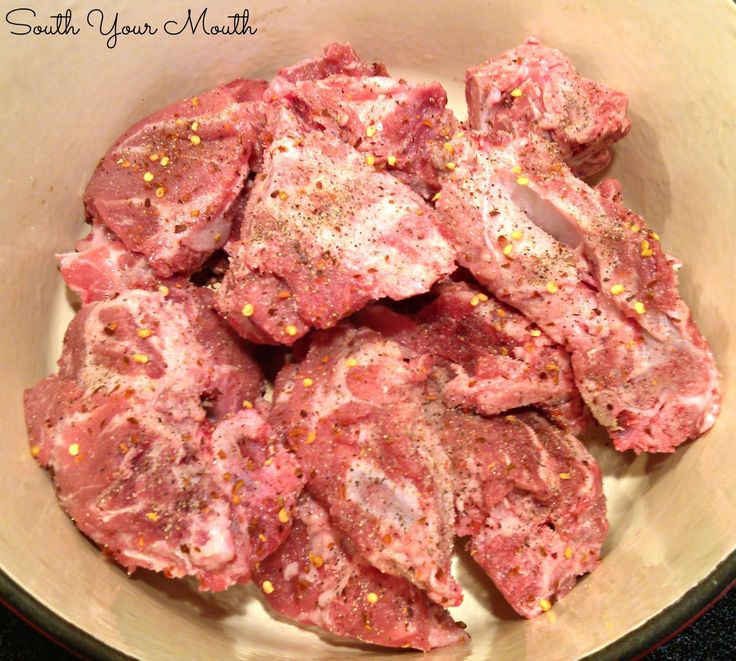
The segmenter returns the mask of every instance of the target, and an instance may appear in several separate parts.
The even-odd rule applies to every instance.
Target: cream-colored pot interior
[[[50,610],[115,649],[142,659],[336,659],[377,654],[375,648],[337,644],[312,632],[269,617],[256,590],[237,588],[220,595],[199,594],[189,584],[141,574],[130,579],[84,539],[57,506],[49,476],[38,468],[28,452],[21,400],[22,391],[53,370],[73,307],[55,267],[54,252],[68,250],[83,231],[81,193],[97,161],[118,134],[143,115],[167,103],[238,76],[269,77],[278,67],[317,53],[329,40],[349,40],[365,59],[386,61],[391,71],[416,80],[439,80],[447,87],[453,107],[462,113],[464,69],[512,46],[531,33],[568,54],[582,73],[628,93],[634,127],[618,147],[611,174],[623,181],[625,201],[648,219],[668,250],[684,260],[680,291],[714,350],[723,376],[724,408],[713,431],[668,457],[618,455],[600,441],[590,446],[604,467],[611,526],[603,564],[547,615],[528,622],[515,617],[482,575],[459,562],[458,570],[467,600],[454,614],[466,622],[473,641],[468,646],[436,652],[431,658],[570,659],[594,652],[645,623],[703,580],[736,548],[736,451],[732,440],[736,427],[736,407],[731,380],[736,364],[732,325],[736,310],[733,282],[736,251],[736,10],[728,0],[542,2],[538,0],[423,2],[250,2],[250,24],[258,30],[252,37],[198,35],[121,37],[113,50],[85,21],[87,10],[104,7],[108,24],[117,9],[120,23],[161,25],[207,6],[201,2],[103,2],[68,2],[81,33],[74,36],[10,36],[8,24],[0,25],[2,190],[0,255],[2,400],[5,404],[0,454],[0,566],[8,577]],[[214,24],[243,9],[242,2],[211,2],[207,18]],[[60,3],[37,2],[38,22],[59,11]]]

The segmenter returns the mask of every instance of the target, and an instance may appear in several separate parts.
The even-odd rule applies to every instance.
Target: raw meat
[[[86,190],[85,203],[89,215],[110,228],[130,250],[144,255],[157,275],[165,277],[194,271],[218,248],[225,244],[230,232],[231,220],[227,212],[237,199],[249,170],[249,163],[262,121],[261,98],[266,82],[241,80],[174,104],[156,112],[136,124],[120,137],[98,166]]]
[[[612,159],[610,145],[624,137],[631,127],[631,120],[626,116],[627,96],[602,84],[583,77],[576,71],[571,61],[557,50],[543,46],[535,37],[529,37],[519,46],[466,71],[466,97],[468,105],[470,128],[485,132],[506,131],[513,133],[534,128],[558,144],[562,157],[577,176],[586,177],[604,169]]]
[[[520,313],[504,305],[477,285],[447,280],[432,288],[436,298],[410,317],[398,314],[380,305],[371,306],[357,315],[360,322],[409,347],[418,355],[429,354],[433,363],[433,376],[447,405],[472,409],[486,415],[493,415],[518,407],[537,405],[568,431],[579,433],[586,428],[588,421],[583,404],[574,386],[569,354]]]
[[[538,414],[525,412],[515,416],[488,418],[446,409],[436,413],[444,445],[452,458],[457,514],[456,532],[462,536],[469,536],[468,547],[473,559],[481,565],[517,612],[526,617],[534,617],[572,589],[578,576],[592,571],[599,563],[601,546],[608,529],[600,467],[574,436],[563,434]]]
[[[186,280],[181,277],[162,278],[157,276],[142,255],[128,251],[123,244],[110,230],[100,223],[95,223],[87,237],[78,241],[75,247],[76,252],[57,255],[62,277],[66,283],[80,298],[83,304],[114,297],[116,295],[130,289],[147,289],[152,290],[161,287],[183,286]]]
[[[572,175],[551,143],[531,133],[515,138],[496,135],[493,139],[476,135],[453,141],[458,158],[457,169],[447,178],[436,206],[454,241],[460,263],[467,268],[500,299],[516,307],[570,351],[577,386],[596,419],[609,430],[618,450],[668,452],[687,439],[697,437],[712,425],[719,409],[718,376],[710,351],[677,293],[673,259],[663,254],[656,235],[647,229],[642,219],[621,207],[616,185],[606,183],[597,192]]]
[[[370,564],[386,573],[408,579],[441,605],[457,605],[461,600],[461,589],[451,576],[453,505],[448,460],[434,433],[423,423],[422,406],[425,400],[423,388],[430,371],[426,359],[415,359],[400,345],[367,328],[356,329],[344,323],[336,329],[314,334],[309,352],[303,361],[285,368],[277,377],[271,422],[280,439],[293,448],[304,471],[308,490],[328,511],[335,526]]]
[[[307,126],[329,132],[365,154],[375,168],[389,172],[428,200],[440,189],[439,174],[452,159],[446,147],[447,141],[460,129],[460,124],[446,105],[447,99],[445,91],[439,83],[416,84],[383,76],[362,77],[341,75],[334,75],[323,79],[315,80],[304,79],[291,84],[277,78],[272,82],[264,96],[271,101],[287,105]]]
[[[291,82],[306,80],[315,80],[337,75],[341,75],[361,77],[366,76],[385,76],[389,75],[384,64],[378,63],[367,64],[361,61],[350,44],[330,43],[323,49],[324,57],[317,59],[305,59],[291,66],[280,69],[275,79],[272,83],[277,82],[281,79]]]
[[[467,636],[442,608],[428,599],[426,594],[405,579],[385,574],[374,568],[353,551],[330,521],[327,511],[305,492],[300,498],[290,536],[278,551],[262,562],[254,573],[254,579],[264,590],[269,605],[276,611],[301,623],[318,626],[335,634],[385,646],[411,648],[426,651],[466,640]]]
[[[260,396],[261,374],[255,362],[209,308],[206,293],[172,290],[169,295],[137,290],[125,292],[113,300],[84,305],[67,330],[58,372],[25,393],[25,408],[33,454],[42,466],[52,471],[61,505],[79,528],[129,571],[139,567],[162,571],[171,576],[194,575],[203,589],[218,590],[249,579],[251,566],[274,550],[288,534],[290,518],[301,484],[294,458],[270,440],[270,428],[255,410],[241,410]]]
[[[595,174],[611,162],[611,145],[629,132],[625,95],[580,76],[566,57],[530,36],[522,45],[466,72],[467,128],[453,116],[440,83],[413,84],[390,77],[384,65],[363,63],[349,44],[328,44],[322,56],[281,69],[271,83],[241,79],[162,109],[130,128],[101,160],[84,195],[92,232],[69,253],[58,256],[62,276],[84,303],[66,333],[59,370],[23,394],[32,454],[52,475],[61,505],[81,531],[130,572],[140,567],[197,579],[201,590],[220,590],[256,579],[273,611],[340,636],[393,647],[429,650],[465,641],[464,626],[443,609],[462,602],[462,591],[450,572],[454,537],[464,536],[469,552],[520,615],[534,618],[571,590],[578,577],[597,568],[607,527],[601,470],[575,435],[588,423],[586,404],[620,450],[668,451],[709,429],[719,411],[718,375],[712,355],[677,291],[677,260],[663,252],[657,234],[623,204],[619,182],[607,180],[592,188],[575,177]],[[261,396],[266,383],[252,353],[238,335],[261,344],[294,346],[259,353],[269,373],[277,373],[272,406]]]
[[[274,138],[264,156],[264,164],[248,200],[239,239],[227,245],[231,266],[216,297],[221,314],[243,336],[258,343],[291,344],[313,327],[328,328],[371,301],[384,297],[400,300],[427,291],[434,282],[455,269],[453,249],[437,228],[434,213],[418,195],[389,175],[367,164],[361,154],[327,133],[304,130],[288,110],[280,108],[272,124]]]

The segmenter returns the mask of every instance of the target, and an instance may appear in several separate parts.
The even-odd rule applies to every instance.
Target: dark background
[[[707,612],[678,635],[655,651],[644,657],[642,661],[715,661],[736,659],[736,587],[719,601]],[[65,652],[10,612],[0,606],[0,661],[27,661],[41,659],[52,659],[60,661],[74,661],[78,657]]]

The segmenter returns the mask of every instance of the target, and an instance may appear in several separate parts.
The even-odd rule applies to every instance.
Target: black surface
[[[645,657],[641,661],[716,661],[736,658],[736,588],[732,590],[696,621],[673,639]],[[33,661],[43,659],[53,659],[57,661],[74,661],[79,658],[64,651],[10,612],[0,606],[0,661]]]

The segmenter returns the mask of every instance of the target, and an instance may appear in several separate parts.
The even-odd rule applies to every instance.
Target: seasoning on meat
[[[487,573],[513,608],[524,617],[534,617],[571,590],[579,576],[595,570],[600,561],[600,551],[608,528],[600,467],[574,436],[563,433],[536,413],[526,412],[513,416],[488,418],[446,409],[436,413],[437,424],[441,427],[442,441],[452,459],[457,514],[456,531],[459,536],[469,536],[468,549],[472,557]]]
[[[334,634],[385,646],[402,648],[409,647],[424,651],[464,641],[467,637],[460,625],[456,624],[445,610],[427,598],[426,594],[406,579],[383,573],[371,566],[345,542],[343,536],[332,524],[327,510],[306,492],[300,496],[291,533],[279,550],[259,564],[254,576],[256,582],[262,582],[268,604],[277,612],[304,624],[315,625]]]
[[[224,244],[230,233],[231,219],[227,213],[238,197],[249,170],[249,160],[257,157],[254,148],[262,120],[261,96],[266,82],[242,80],[200,95],[196,106],[186,100],[171,105],[141,120],[120,137],[99,164],[86,190],[85,203],[89,215],[112,230],[132,252],[143,254],[158,277],[169,277],[177,273],[188,274],[195,270],[218,248]]]
[[[454,251],[438,229],[434,211],[414,192],[391,176],[366,165],[358,152],[326,132],[305,130],[296,117],[285,108],[276,109],[269,126],[274,139],[265,151],[263,166],[247,201],[239,240],[227,244],[231,264],[217,295],[218,310],[241,335],[255,342],[270,344],[291,344],[312,328],[327,328],[376,299],[384,297],[400,300],[427,291],[437,280],[454,270]],[[246,317],[241,312],[248,302],[254,306],[253,315]]]
[[[710,349],[694,324],[675,287],[678,262],[664,253],[641,217],[623,208],[617,183],[605,182],[595,190],[572,175],[553,144],[531,132],[520,132],[515,136],[499,134],[488,138],[477,134],[454,140],[458,168],[446,179],[436,206],[458,252],[458,261],[503,301],[517,308],[571,352],[576,386],[598,422],[608,429],[618,450],[670,452],[687,439],[695,438],[712,426],[720,406],[718,375]],[[502,251],[514,230],[523,234],[510,255]],[[643,234],[651,238],[652,255],[640,256]],[[516,166],[526,173],[528,184],[519,187],[513,170]],[[624,294],[614,294],[611,290],[616,284],[624,286]]]
[[[543,46],[535,37],[528,37],[521,45],[466,71],[466,94],[470,128],[484,132],[507,131],[513,133],[521,129],[533,128],[557,143],[562,157],[577,176],[587,177],[605,168],[612,159],[610,146],[628,133],[632,123],[626,115],[627,105],[626,95],[582,76],[576,71],[571,61],[557,50]]]
[[[33,452],[40,465],[51,470],[61,505],[80,529],[130,572],[139,567],[165,572],[169,576],[195,575],[202,589],[222,590],[235,583],[248,581],[253,564],[273,551],[289,533],[289,525],[277,516],[281,509],[293,510],[301,483],[293,457],[272,441],[268,425],[256,410],[241,410],[242,401],[260,396],[261,374],[253,359],[209,308],[204,292],[172,291],[169,296],[134,289],[113,299],[84,305],[67,330],[59,371],[25,393],[25,410]]]
[[[474,410],[485,415],[494,415],[519,407],[536,405],[549,414],[556,423],[572,433],[580,433],[586,428],[589,418],[574,384],[569,354],[539,330],[519,312],[503,304],[476,285],[448,280],[436,285],[431,292],[437,297],[422,307],[412,316],[400,315],[380,305],[371,306],[357,315],[360,322],[409,347],[418,355],[432,356],[432,377],[446,405]]]
[[[370,564],[386,574],[403,577],[428,592],[430,598],[443,605],[458,605],[462,599],[461,590],[451,575],[453,509],[449,462],[434,432],[423,423],[423,385],[430,373],[425,360],[414,360],[400,345],[367,328],[356,329],[345,323],[335,329],[315,334],[305,360],[288,366],[277,377],[271,423],[282,442],[293,449],[307,479],[307,489],[328,511],[333,523]],[[313,385],[304,385],[305,375],[310,375]],[[348,359],[358,361],[349,368]]]

